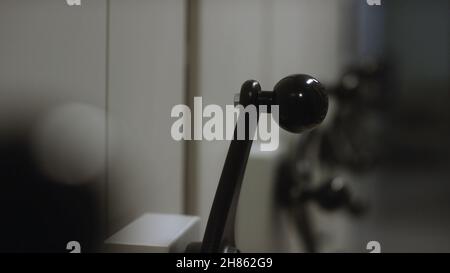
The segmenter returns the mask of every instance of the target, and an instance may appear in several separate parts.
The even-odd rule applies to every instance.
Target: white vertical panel
[[[40,111],[63,103],[76,101],[91,104],[103,108],[105,104],[105,91],[106,1],[91,1],[83,2],[83,7],[69,7],[65,1],[53,0],[1,0],[0,6],[0,126],[29,126],[28,122],[32,121]]]
[[[109,85],[110,142],[111,146],[110,155],[108,195],[108,213],[111,232],[145,212],[182,213],[183,195],[183,144],[172,140],[170,133],[171,123],[170,112],[173,105],[184,103],[184,94],[185,6],[184,1],[168,0],[145,1],[141,0],[126,1],[112,0],[110,4]]]
[[[246,80],[253,78],[262,80],[262,73],[266,60],[261,57],[261,51],[265,45],[261,44],[263,30],[262,28],[264,19],[261,15],[263,8],[263,2],[253,0],[251,1],[200,1],[199,24],[199,84],[198,95],[203,96],[203,104],[218,104],[224,106],[232,103],[233,95],[239,92],[241,84]],[[225,141],[215,141],[211,142],[201,141],[198,145],[197,183],[198,193],[198,213],[201,217],[202,225],[204,230],[224,162],[229,142]]]

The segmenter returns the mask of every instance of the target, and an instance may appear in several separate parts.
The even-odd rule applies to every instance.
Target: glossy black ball
[[[279,105],[279,125],[286,130],[295,133],[300,133],[308,129],[315,127],[323,121],[328,111],[328,97],[322,84],[317,80],[311,76],[302,74],[296,74],[284,78],[278,82],[274,88],[274,104]]]

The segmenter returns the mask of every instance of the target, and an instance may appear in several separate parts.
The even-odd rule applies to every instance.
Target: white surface
[[[105,241],[107,251],[116,252],[183,252],[188,243],[193,242],[200,241],[199,221],[199,217],[190,216],[167,214],[159,214],[149,213],[143,215],[113,235]]]

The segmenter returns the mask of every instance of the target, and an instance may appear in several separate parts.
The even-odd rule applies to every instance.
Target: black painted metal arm
[[[235,220],[241,187],[247,163],[259,117],[259,106],[266,105],[270,114],[272,104],[279,106],[279,126],[291,132],[298,133],[314,127],[323,121],[326,115],[328,107],[328,99],[321,84],[311,76],[298,74],[289,76],[283,79],[274,87],[274,91],[262,91],[258,82],[253,80],[246,81],[242,86],[238,103],[244,107],[252,105],[256,107],[256,122],[252,123],[246,111],[241,112],[235,128],[234,138],[231,142],[213,203],[202,243],[193,243],[189,245],[186,251],[191,252],[239,252],[235,243]],[[241,141],[238,137],[239,128],[244,128],[245,136]]]
[[[235,220],[241,187],[248,159],[252,144],[256,126],[249,126],[251,123],[247,114],[241,113],[237,122],[234,133],[234,138],[231,142],[220,179],[208,221],[201,249],[202,252],[232,252],[237,251],[235,244],[235,236],[234,232]],[[262,93],[260,85],[255,81],[250,80],[243,84],[240,95],[239,104],[245,107],[253,103],[258,110],[258,96]],[[241,140],[238,139],[238,128],[245,128],[245,138]],[[257,112],[257,121],[259,118],[259,112]]]

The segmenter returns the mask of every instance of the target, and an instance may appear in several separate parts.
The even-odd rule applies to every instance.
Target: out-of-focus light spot
[[[90,105],[78,103],[71,103],[57,107],[45,114],[35,126],[32,140],[33,148],[37,162],[43,173],[47,175],[53,180],[60,183],[74,185],[92,181],[100,176],[104,173],[105,159],[105,133],[106,127],[105,112],[101,109]]]
[[[352,74],[347,74],[349,75],[345,75],[342,80],[343,85],[347,90],[351,90],[356,88],[359,85],[359,81],[356,75]]]
[[[332,185],[331,185],[333,189],[333,190],[337,191],[343,188],[345,183],[343,179],[344,178],[338,177],[337,177],[332,180]]]

